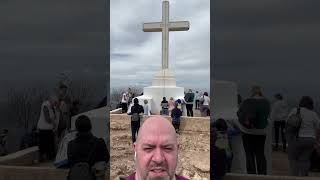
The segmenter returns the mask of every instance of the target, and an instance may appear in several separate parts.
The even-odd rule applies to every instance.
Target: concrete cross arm
[[[154,22],[152,23],[143,23],[143,31],[146,32],[161,32],[162,30],[162,22]]]
[[[189,30],[190,25],[189,22],[190,21],[175,21],[173,22],[169,22],[169,31],[185,31]],[[146,32],[160,32],[162,31],[163,23],[161,22],[155,22],[153,23],[144,23],[143,26],[143,31]]]
[[[189,30],[190,27],[189,22],[190,21],[176,21],[174,22],[169,22],[169,30],[172,31],[185,31]]]

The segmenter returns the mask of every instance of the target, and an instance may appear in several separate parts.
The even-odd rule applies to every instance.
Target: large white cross
[[[143,31],[146,32],[161,32],[162,30],[162,69],[168,69],[169,67],[168,56],[169,58],[169,48],[168,50],[169,44],[169,31],[185,31],[189,30],[189,22],[187,21],[181,21],[169,22],[169,2],[167,1],[163,1],[162,6],[162,22],[158,22],[146,23],[143,24]]]

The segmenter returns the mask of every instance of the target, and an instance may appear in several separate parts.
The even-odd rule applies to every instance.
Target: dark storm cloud
[[[0,82],[8,81],[12,84],[17,84],[21,83],[26,84],[36,81],[41,81],[45,82],[56,81],[56,77],[62,72],[69,73],[70,76],[78,78],[85,76],[100,79],[106,79],[106,64],[107,22],[107,6],[105,1],[65,0],[47,1],[33,0],[29,1],[15,0],[0,1]]]
[[[296,95],[309,94],[317,97],[320,86],[320,81],[315,77],[319,77],[320,57],[319,49],[320,45],[320,14],[318,10],[320,6],[320,1],[282,1],[269,0],[262,1],[246,0],[242,1],[228,0],[217,0],[214,4],[213,28],[214,42],[214,49],[212,54],[214,57],[214,75],[216,79],[225,79],[237,82],[240,88],[240,92],[247,92],[249,86],[255,83],[262,84],[271,93],[284,89]]]
[[[320,16],[318,9],[320,2],[315,0],[306,1],[292,0],[263,0],[259,1],[249,0],[238,1],[234,0],[227,0],[223,1],[219,0],[215,1],[213,10],[215,14],[214,18],[216,21],[216,25],[221,25],[245,27],[269,27],[270,25],[285,24],[304,24],[317,23]]]

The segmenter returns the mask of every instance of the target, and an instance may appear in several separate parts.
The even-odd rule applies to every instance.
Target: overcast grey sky
[[[110,7],[110,47],[111,45],[110,54],[110,87],[125,87],[135,85],[144,87],[150,86],[154,75],[161,69],[161,40],[162,32],[147,33],[142,31],[142,25],[146,22],[157,22],[161,21],[162,13],[162,0],[111,0]],[[170,39],[169,52],[169,68],[175,75],[177,81],[177,85],[181,87],[201,89],[205,88],[209,90],[210,74],[210,0],[170,0],[170,21],[190,21],[190,31],[170,32],[169,39]]]
[[[262,0],[258,1],[254,0],[216,0],[212,6],[213,21],[214,46],[212,52],[215,78],[236,81],[239,85],[239,89],[243,96],[247,96],[249,87],[253,84],[260,84],[268,95],[278,92],[282,92],[291,97],[299,97],[302,95],[310,95],[314,97],[320,95],[320,82],[319,78],[320,72],[320,10],[320,1],[314,0],[303,1],[297,0]]]
[[[69,0],[42,1],[34,0],[27,1],[21,0],[12,0],[8,1],[0,1],[0,90],[1,98],[5,97],[7,88],[14,87],[23,87],[32,86],[36,87],[40,84],[51,85],[56,85],[60,73],[64,73],[74,79],[88,79],[101,87],[105,86],[107,77],[107,55],[106,51],[107,47],[107,7],[105,1]]]

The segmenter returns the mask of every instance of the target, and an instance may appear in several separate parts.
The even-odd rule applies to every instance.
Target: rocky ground
[[[178,139],[181,148],[179,152],[179,161],[176,173],[184,176],[194,180],[210,180],[210,160],[209,162],[210,153],[209,132],[199,132],[188,130],[190,131],[182,131],[178,137]],[[110,171],[111,176],[111,180],[115,179],[119,179],[119,176],[126,176],[130,174],[135,171],[133,157],[134,156],[133,151],[131,140],[131,132],[129,126],[130,120],[124,115],[116,116],[111,116],[110,121],[110,128],[111,165]]]

